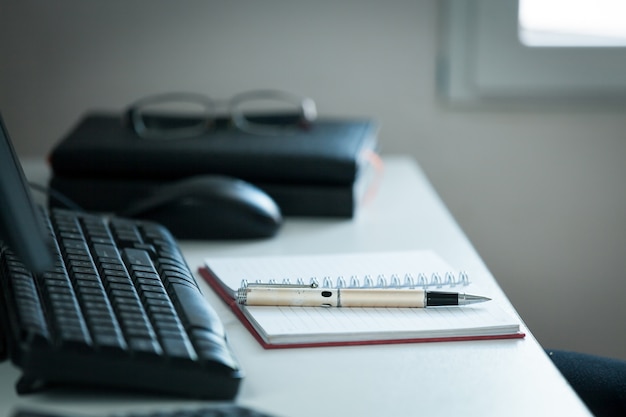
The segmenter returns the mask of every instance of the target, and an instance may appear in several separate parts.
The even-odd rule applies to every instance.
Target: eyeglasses
[[[147,139],[181,139],[195,137],[214,130],[223,129],[224,118],[218,118],[217,108],[221,105],[227,108],[226,124],[248,133],[262,135],[282,135],[309,128],[317,117],[316,105],[312,99],[277,90],[256,90],[238,94],[226,102],[218,102],[205,95],[194,93],[169,93],[150,96],[136,101],[126,111],[125,120],[139,137]]]

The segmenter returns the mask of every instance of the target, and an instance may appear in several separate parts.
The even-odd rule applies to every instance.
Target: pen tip
[[[490,301],[492,299],[487,297],[474,295],[466,294],[464,294],[459,296],[459,305],[465,305],[479,303]]]

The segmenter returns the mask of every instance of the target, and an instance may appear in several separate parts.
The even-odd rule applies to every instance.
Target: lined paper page
[[[519,331],[518,323],[495,303],[484,303],[480,306],[451,307],[419,309],[415,308],[328,308],[306,307],[244,307],[244,313],[263,334],[265,339],[272,343],[359,341],[375,340],[473,336],[510,334]]]

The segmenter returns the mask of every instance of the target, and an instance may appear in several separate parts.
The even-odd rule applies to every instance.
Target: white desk
[[[205,284],[201,283],[207,298],[217,309],[226,327],[232,345],[247,375],[242,384],[237,401],[284,417],[331,416],[368,416],[403,417],[415,415],[444,416],[573,416],[590,415],[583,404],[554,367],[528,329],[526,339],[514,340],[274,350],[264,351],[230,311]],[[386,170],[376,197],[352,220],[288,219],[278,237],[266,241],[235,243],[182,243],[190,267],[195,269],[206,255],[242,256],[264,254],[295,254],[432,248],[451,264],[465,269],[473,276],[483,275],[492,287],[498,285],[417,166],[409,158],[389,157],[386,161]],[[195,406],[196,402],[129,395],[37,394],[18,398],[13,386],[19,375],[19,371],[6,362],[0,365],[0,414],[4,415],[16,405],[39,407],[98,415],[113,411],[170,407]],[[31,179],[43,178],[47,173],[41,163],[26,161],[25,170]]]

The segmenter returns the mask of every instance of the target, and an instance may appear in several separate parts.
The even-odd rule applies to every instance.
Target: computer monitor
[[[1,115],[0,116],[0,248],[4,251],[6,247],[11,249],[27,268],[34,272],[41,272],[53,266],[53,259],[50,246],[51,239],[38,208],[32,199],[24,173],[18,159]]]

